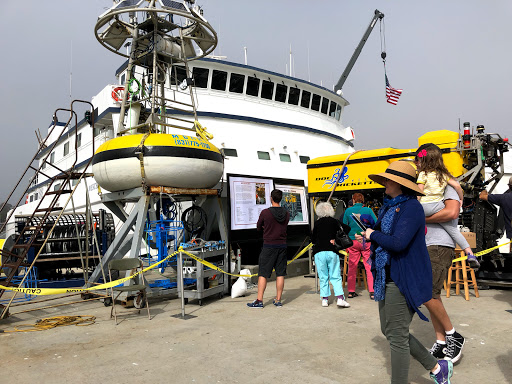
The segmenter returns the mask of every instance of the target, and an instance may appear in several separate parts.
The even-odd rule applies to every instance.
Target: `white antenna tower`
[[[307,48],[308,52],[307,58],[308,72],[308,81],[311,82],[310,73],[310,55],[309,40],[308,42]]]
[[[70,62],[70,87],[69,91],[70,101],[72,100],[72,75],[73,57],[73,48],[72,39],[71,41],[71,45]]]
[[[290,71],[289,76],[291,77],[293,72],[291,71],[293,71],[292,64],[292,47],[290,43],[290,49],[289,53],[290,57]]]

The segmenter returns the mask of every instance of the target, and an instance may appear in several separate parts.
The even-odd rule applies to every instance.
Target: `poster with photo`
[[[261,211],[270,206],[270,194],[274,187],[273,179],[266,179],[246,177],[230,176],[229,179],[231,216],[231,230],[248,229],[255,229]]]
[[[281,206],[288,210],[290,214],[290,220],[289,225],[308,224],[308,216],[306,199],[305,190],[304,186],[282,185],[276,184],[275,188],[283,191],[283,197],[281,201]]]

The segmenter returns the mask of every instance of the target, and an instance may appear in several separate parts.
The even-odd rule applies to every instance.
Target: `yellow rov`
[[[418,139],[418,146],[428,143],[434,143],[442,149],[444,161],[450,173],[459,180],[464,191],[463,207],[458,222],[477,234],[477,250],[491,248],[503,234],[502,229],[497,226],[497,209],[491,204],[478,200],[478,194],[485,189],[492,191],[504,174],[503,153],[508,151],[509,146],[508,141],[497,134],[488,134],[480,124],[472,133],[468,123],[464,123],[463,133],[446,130],[432,131],[425,134]],[[383,173],[390,163],[402,159],[413,160],[417,147],[410,149],[385,148],[316,158],[309,161],[307,165],[308,173],[308,192],[310,200],[310,212],[314,212],[315,201],[328,199],[332,191],[332,200],[338,211],[343,210],[353,193],[360,192],[365,196],[365,201],[376,210],[382,203],[384,188],[368,178],[369,174]],[[489,255],[498,258],[502,256],[496,251]]]

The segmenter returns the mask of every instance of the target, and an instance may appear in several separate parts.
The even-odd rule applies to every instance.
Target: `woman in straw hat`
[[[372,270],[374,274],[374,288],[375,300],[379,302],[379,312],[382,332],[389,341],[391,353],[391,383],[408,383],[409,360],[411,355],[430,371],[430,375],[436,383],[450,383],[450,378],[453,372],[453,364],[449,361],[441,360],[437,361],[429,352],[408,330],[415,312],[424,320],[429,321],[417,308],[432,298],[432,275],[431,264],[425,242],[425,218],[422,207],[416,197],[423,195],[416,183],[416,171],[410,163],[405,161],[397,161],[390,164],[384,173],[368,175],[370,179],[384,186],[386,194],[389,198],[380,209],[375,229],[368,229],[362,234],[373,243]]]

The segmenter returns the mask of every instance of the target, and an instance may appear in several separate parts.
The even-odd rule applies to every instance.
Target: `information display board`
[[[283,197],[281,202],[281,206],[287,209],[290,214],[290,218],[289,225],[299,225],[308,224],[308,216],[306,199],[306,195],[304,186],[288,185],[279,184],[275,184],[275,188],[281,190],[283,193]]]
[[[270,194],[274,187],[274,181],[271,179],[232,176],[229,179],[230,197],[231,219],[231,230],[248,229],[255,229],[261,211],[271,205],[270,200]]]

